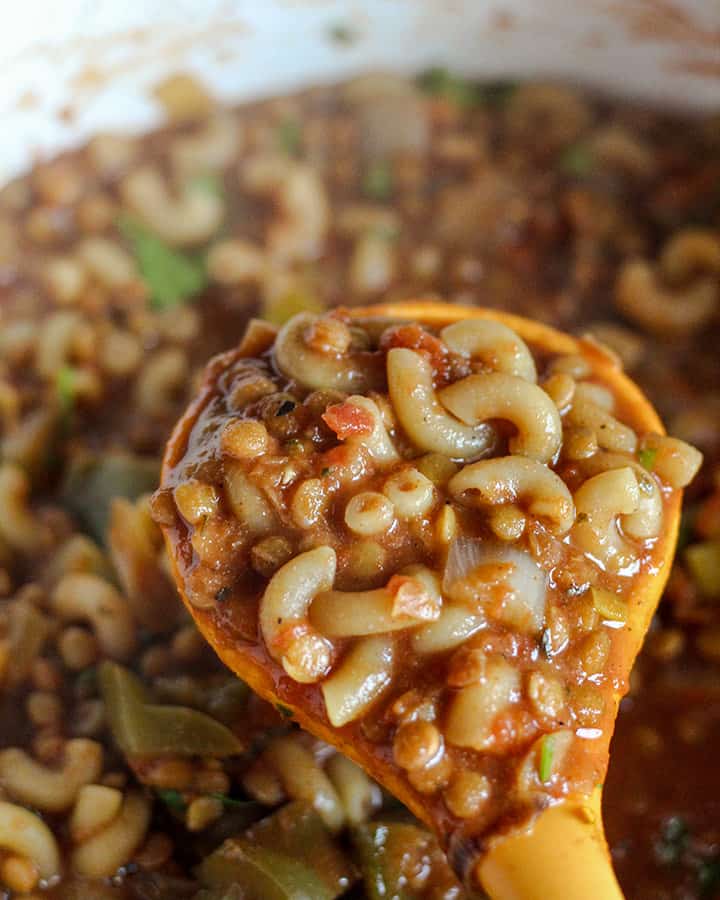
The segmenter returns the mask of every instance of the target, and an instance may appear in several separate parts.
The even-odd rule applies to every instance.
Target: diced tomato
[[[387,351],[396,347],[402,347],[415,350],[427,356],[436,374],[437,380],[444,383],[450,380],[451,361],[446,347],[438,338],[432,335],[417,324],[396,325],[386,330],[381,339],[381,349]]]
[[[371,434],[375,425],[372,414],[367,410],[349,401],[345,401],[328,407],[321,417],[328,426],[337,436],[341,441],[351,437]]]
[[[393,575],[389,581],[387,587],[388,591],[394,595],[392,611],[392,616],[397,617],[406,615],[416,619],[430,621],[437,619],[440,614],[440,603],[438,597],[434,597],[420,581],[409,576]]]

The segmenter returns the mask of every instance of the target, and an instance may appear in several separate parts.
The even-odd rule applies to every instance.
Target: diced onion
[[[512,567],[505,580],[507,590],[505,598],[500,609],[492,608],[488,613],[510,627],[525,633],[537,633],[544,624],[547,588],[547,576],[529,554],[515,548],[473,538],[460,537],[451,544],[443,576],[443,592],[451,593],[458,582],[469,577],[479,566],[495,563],[510,563]]]

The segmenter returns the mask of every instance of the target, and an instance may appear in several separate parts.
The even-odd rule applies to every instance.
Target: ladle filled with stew
[[[288,716],[350,757],[436,831],[454,869],[470,888],[484,887],[493,897],[621,897],[604,845],[599,802],[618,703],[670,570],[678,527],[681,493],[700,467],[700,452],[665,433],[659,418],[612,353],[592,339],[579,340],[517,316],[435,302],[408,302],[292,317],[281,329],[254,320],[236,348],[210,361],[198,392],[168,443],[153,515],[164,532],[178,588],[197,625],[224,661],[260,695],[287,709]]]

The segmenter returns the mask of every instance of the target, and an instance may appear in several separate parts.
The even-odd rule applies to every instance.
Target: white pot
[[[4,0],[0,48],[0,113],[3,125],[0,155],[0,181],[29,165],[35,156],[45,156],[78,142],[99,129],[146,129],[158,121],[158,108],[148,97],[148,88],[171,71],[191,71],[201,76],[222,98],[239,99],[268,94],[297,84],[331,80],[368,68],[417,69],[434,63],[485,76],[549,76],[587,82],[615,92],[682,107],[720,109],[720,4],[712,0],[361,0],[69,0]],[[332,38],[339,26],[353,37],[350,44]]]

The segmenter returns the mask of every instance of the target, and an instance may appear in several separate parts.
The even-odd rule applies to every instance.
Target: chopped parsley
[[[252,807],[256,807],[258,804],[254,801],[236,799],[221,793],[212,793],[209,796],[222,802],[224,807],[234,809],[248,809]]]
[[[540,752],[538,763],[538,775],[541,782],[546,783],[550,780],[552,773],[555,740],[553,734],[547,734],[541,739]]]
[[[195,176],[191,181],[191,186],[219,198],[224,197],[224,186],[222,177],[216,173],[209,172]]]
[[[362,191],[368,198],[378,201],[385,201],[389,199],[393,189],[393,178],[391,166],[387,161],[381,160],[377,160],[370,163],[365,172],[362,179]]]
[[[290,156],[297,156],[301,150],[302,144],[302,130],[299,122],[296,118],[287,117],[280,122],[277,129],[277,141],[280,148],[284,152]]]
[[[158,790],[157,795],[170,809],[181,812],[185,810],[187,805],[181,793],[176,790],[170,789],[165,790]]]
[[[392,241],[397,239],[399,235],[399,230],[397,226],[386,224],[377,224],[369,229],[369,233],[374,237],[380,240]]]
[[[421,89],[427,94],[445,99],[464,109],[468,109],[479,104],[482,99],[482,93],[478,85],[451,73],[444,67],[432,67],[419,76],[418,83]]]
[[[331,467],[324,467],[321,471],[321,475],[322,477],[326,477],[330,475],[332,470]]]
[[[74,413],[76,400],[76,370],[72,367],[68,365],[63,365],[57,373],[56,378],[56,389],[60,418],[63,428],[67,429],[71,425]]]
[[[283,717],[288,719],[293,718],[293,712],[290,708],[280,703],[275,704],[276,709]]]
[[[637,454],[638,460],[643,467],[648,471],[652,472],[658,450],[654,448],[645,448],[638,450]]]
[[[167,310],[186,303],[203,290],[207,283],[207,276],[203,260],[192,254],[181,252],[171,247],[137,221],[124,215],[117,224],[121,232],[131,245],[142,276],[150,292],[150,305],[157,310]]]
[[[595,161],[592,152],[588,146],[582,143],[578,143],[570,146],[561,154],[559,162],[560,169],[565,174],[577,178],[585,178],[590,174],[594,166]]]

